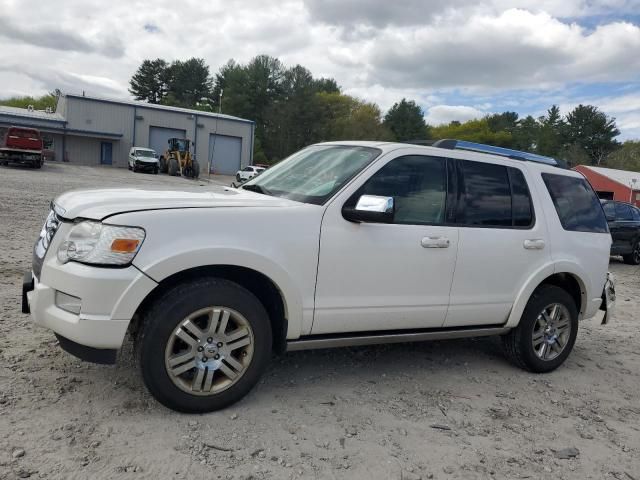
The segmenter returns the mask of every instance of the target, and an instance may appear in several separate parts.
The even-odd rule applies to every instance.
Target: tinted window
[[[524,176],[520,170],[510,167],[508,170],[511,184],[513,225],[517,227],[526,227],[533,224],[533,212],[532,203],[528,187]]]
[[[446,191],[446,164],[443,158],[420,156],[405,156],[393,160],[388,163],[372,176],[359,190],[349,202],[354,204],[361,195],[373,195],[394,197],[395,205],[394,223],[403,224],[437,224],[444,223]]]
[[[627,205],[619,203],[615,203],[616,219],[618,221],[633,221],[633,215],[631,207]]]
[[[609,232],[602,207],[594,191],[584,178],[544,173],[542,176],[552,199],[564,230],[603,233]]]
[[[640,210],[637,209],[632,207],[631,210],[632,210],[633,220],[636,221],[640,221]]]
[[[603,209],[607,218],[614,219],[615,219],[616,215],[615,208],[615,204],[610,202],[608,202],[603,204]]]
[[[508,227],[512,226],[512,217],[511,194],[508,172],[505,166],[469,161],[460,161],[463,176],[461,192],[462,196],[457,215],[458,223],[481,226]]]

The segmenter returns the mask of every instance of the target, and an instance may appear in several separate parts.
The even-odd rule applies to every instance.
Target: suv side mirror
[[[394,198],[390,197],[370,195],[362,195],[359,199],[355,207],[350,207],[344,206],[342,209],[342,214],[345,219],[352,222],[389,223],[393,222],[395,210]]]

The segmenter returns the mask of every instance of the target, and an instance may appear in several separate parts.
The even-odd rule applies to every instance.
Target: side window
[[[615,219],[616,215],[615,208],[615,204],[611,202],[606,202],[608,203],[603,204],[603,208],[605,215],[608,219]]]
[[[456,217],[457,223],[472,226],[512,227],[512,205],[509,178],[507,167],[493,164],[463,160],[459,163],[462,171],[461,196]]]
[[[511,186],[512,200],[512,210],[513,220],[512,225],[516,227],[527,227],[533,225],[534,221],[533,208],[530,192],[523,174],[518,168],[509,167],[508,169]]]
[[[252,170],[254,169],[250,166],[248,166],[244,168],[243,171],[250,172],[254,171]]]
[[[571,176],[543,173],[542,178],[548,190],[563,228],[570,231],[601,233],[608,233],[608,228],[603,209],[597,196],[585,179]]]
[[[355,204],[361,195],[373,195],[394,197],[395,205],[395,211],[394,224],[440,224],[445,222],[446,180],[446,162],[445,158],[422,156],[406,156],[393,159],[373,175],[348,202]]]
[[[640,210],[636,208],[631,208],[634,222],[635,221],[640,221]]]
[[[633,221],[633,216],[632,211],[630,206],[619,203],[615,203],[616,219],[618,221]]]

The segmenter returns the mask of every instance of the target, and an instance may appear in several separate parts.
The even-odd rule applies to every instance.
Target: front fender
[[[282,294],[285,312],[288,324],[287,338],[298,338],[302,333],[304,312],[301,292],[291,277],[281,266],[267,258],[255,252],[248,250],[218,247],[212,247],[180,252],[175,254],[156,259],[152,263],[141,265],[134,261],[134,265],[155,281],[159,283],[170,276],[183,271],[199,267],[221,265],[242,267],[254,270],[268,277],[276,286]]]

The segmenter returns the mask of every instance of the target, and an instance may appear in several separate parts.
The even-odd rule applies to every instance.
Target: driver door
[[[375,172],[366,178],[358,179],[351,188],[339,195],[328,207],[322,221],[319,260],[312,334],[442,327],[447,312],[458,243],[458,228],[447,225],[447,158],[419,155],[403,155],[382,163]],[[394,198],[395,213],[393,223],[356,223],[346,220],[342,214],[343,205],[354,206],[362,194]]]

